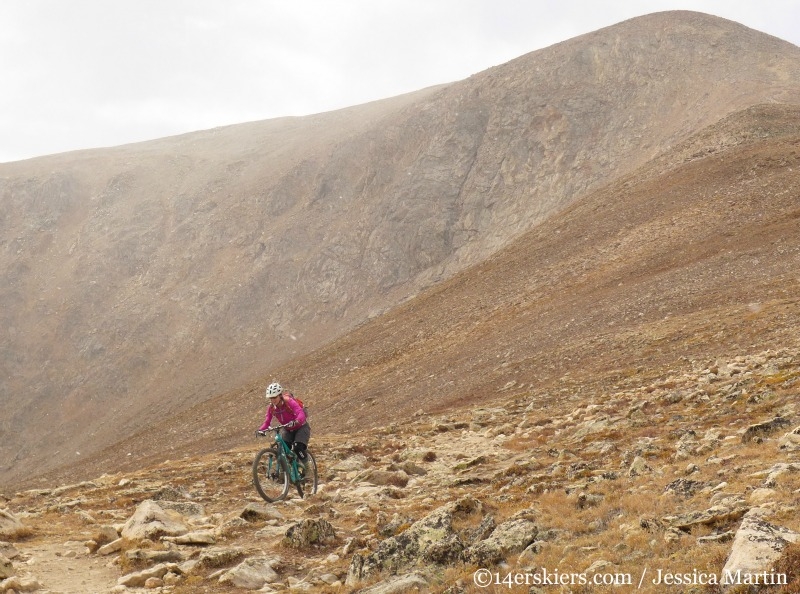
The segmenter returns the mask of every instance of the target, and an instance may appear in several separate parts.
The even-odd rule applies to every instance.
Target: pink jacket
[[[293,397],[284,397],[284,405],[276,407],[270,403],[267,409],[265,421],[259,429],[262,431],[268,429],[272,421],[273,414],[282,425],[294,420],[296,421],[294,429],[299,429],[306,421],[306,416],[303,409]]]

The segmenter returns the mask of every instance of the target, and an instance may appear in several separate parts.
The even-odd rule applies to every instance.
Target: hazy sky
[[[462,79],[542,47],[640,15],[664,10],[689,9],[724,17],[800,45],[800,0],[595,1],[591,0],[259,0],[0,0],[0,162],[84,148],[118,145],[241,122],[328,111]]]

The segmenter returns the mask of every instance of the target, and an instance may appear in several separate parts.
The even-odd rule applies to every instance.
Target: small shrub
[[[437,455],[436,452],[432,451],[427,451],[422,457],[422,461],[425,462],[429,462],[427,463],[433,462],[437,459]]]

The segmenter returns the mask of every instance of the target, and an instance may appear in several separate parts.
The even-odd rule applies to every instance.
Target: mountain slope
[[[0,495],[0,501],[21,524],[2,547],[18,583],[36,581],[42,590],[79,594],[110,591],[120,583],[157,588],[160,578],[175,594],[232,593],[267,582],[277,591],[370,593],[403,590],[395,580],[412,578],[421,591],[433,594],[486,592],[476,568],[489,569],[505,581],[493,590],[529,594],[531,585],[512,581],[515,575],[571,575],[617,577],[616,586],[593,591],[634,590],[649,594],[666,592],[663,573],[699,586],[742,567],[742,579],[781,575],[786,588],[743,588],[747,591],[793,593],[800,587],[799,544],[787,545],[800,531],[796,489],[800,488],[800,430],[787,423],[799,413],[796,394],[800,368],[800,350],[783,349],[708,361],[683,358],[676,365],[621,379],[617,387],[588,386],[582,391],[556,389],[506,395],[467,409],[421,416],[403,424],[315,438],[312,449],[321,472],[318,494],[300,500],[292,489],[288,501],[266,505],[251,484],[251,464],[263,441],[252,438],[241,447],[199,457],[174,459],[130,472],[115,471],[87,481]],[[744,543],[769,544],[771,551],[759,556]],[[114,541],[125,521],[141,528],[124,530],[125,540]],[[192,533],[162,538],[164,529],[179,533],[181,524]],[[168,522],[152,521],[147,539],[139,536],[154,516]],[[720,592],[715,586],[688,589],[695,592]]]
[[[672,12],[642,17],[532,53],[462,81],[385,101],[318,116],[253,123],[128,146],[0,165],[1,323],[8,333],[0,363],[0,390],[14,411],[0,426],[4,483],[86,456],[194,403],[225,392],[325,343],[433,284],[479,262],[586,193],[632,171],[700,129],[733,112],[761,102],[800,102],[800,49],[737,24],[698,13]],[[483,355],[468,351],[441,405],[493,388],[495,379],[472,382]],[[441,392],[441,385],[418,380],[419,371],[400,367],[374,396],[381,397],[398,382]],[[411,340],[421,330],[411,325],[399,341],[388,327],[385,357],[417,347]],[[43,427],[57,436],[62,453],[55,459],[36,433],[18,431],[17,427]],[[332,370],[306,387],[321,398],[334,377]],[[438,347],[426,347],[433,361],[448,364]],[[491,312],[495,305],[488,297],[481,306]],[[573,244],[553,244],[552,249],[574,249]],[[569,265],[591,263],[589,254]],[[541,292],[552,281],[540,277]],[[363,391],[357,380],[347,390]],[[553,339],[539,331],[543,345]]]
[[[688,358],[701,363],[783,349],[799,350],[800,275],[800,106],[761,105],[731,115],[634,172],[585,197],[526,234],[500,252],[313,353],[272,370],[268,376],[221,395],[157,424],[105,451],[78,470],[83,477],[138,467],[187,454],[209,453],[244,445],[262,418],[264,385],[274,377],[290,385],[311,408],[313,429],[318,435],[357,433],[364,428],[401,423],[417,416],[492,404],[516,396],[563,408],[562,397],[582,402],[582,393],[597,399],[629,383],[644,386],[682,367]]]

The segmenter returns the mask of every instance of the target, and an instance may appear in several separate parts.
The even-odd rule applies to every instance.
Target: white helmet
[[[270,398],[278,396],[282,394],[283,390],[282,386],[279,383],[275,382],[269,385],[266,390],[266,398]]]

